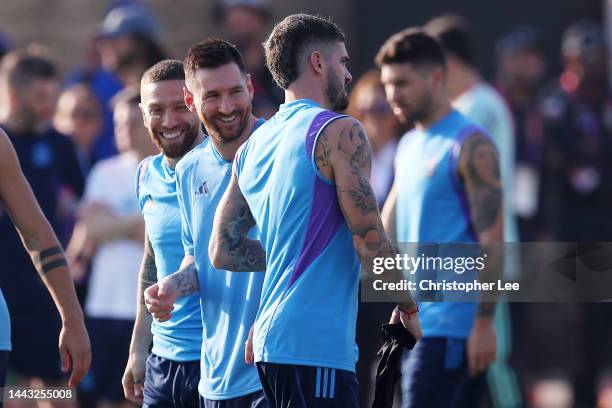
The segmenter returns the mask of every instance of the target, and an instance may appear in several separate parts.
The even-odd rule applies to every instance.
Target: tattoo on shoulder
[[[338,141],[337,148],[341,153],[347,157],[351,173],[355,178],[355,182],[344,190],[338,186],[339,194],[344,193],[348,195],[354,206],[358,208],[363,215],[367,214],[373,211],[377,211],[377,202],[369,180],[369,172],[371,164],[371,151],[367,137],[361,126],[354,124],[349,128],[344,128],[341,133]]]
[[[481,135],[477,135],[467,139],[464,146],[466,157],[466,181],[474,188],[469,188],[468,191],[473,218],[474,227],[477,233],[487,230],[496,222],[502,203],[502,192],[499,169],[499,161],[498,154],[491,141]]]

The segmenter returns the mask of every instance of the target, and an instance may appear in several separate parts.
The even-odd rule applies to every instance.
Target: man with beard
[[[199,360],[202,337],[199,297],[194,295],[177,300],[172,318],[164,322],[153,321],[144,304],[144,291],[150,286],[179,269],[183,256],[181,241],[181,225],[175,179],[175,166],[184,155],[205,138],[198,119],[185,105],[183,94],[185,79],[182,62],[173,60],[164,60],[147,70],[141,80],[141,109],[145,125],[151,138],[163,153],[145,159],[139,166],[137,173],[137,195],[145,222],[145,251],[139,275],[137,314],[130,349],[129,358],[122,382],[126,398],[146,407],[196,406],[198,402]],[[149,356],[151,340],[154,345]]]
[[[176,168],[177,187],[183,231],[182,235],[185,252],[181,271],[168,277],[146,291],[147,303],[153,305],[148,309],[161,321],[166,320],[168,312],[154,307],[158,301],[163,301],[170,307],[175,298],[196,292],[200,295],[204,336],[201,359],[200,407],[267,407],[256,369],[241,358],[245,355],[245,345],[258,308],[264,274],[260,272],[248,272],[237,274],[214,268],[208,256],[208,247],[216,208],[231,178],[232,163],[237,150],[264,121],[252,115],[253,88],[239,51],[231,43],[216,39],[208,39],[191,47],[184,61],[186,80],[185,101],[191,111],[196,112],[208,131],[210,137],[183,158]],[[242,271],[262,271],[265,267],[265,258],[259,255],[240,265]],[[254,228],[249,237],[258,238]]]
[[[356,359],[355,330],[360,263],[355,248],[364,259],[372,248],[390,253],[390,242],[382,226],[374,194],[370,185],[371,151],[363,126],[355,119],[333,112],[344,110],[348,104],[347,86],[352,79],[346,65],[349,60],[342,31],[331,21],[305,14],[290,15],[277,25],[265,43],[267,65],[278,85],[285,89],[285,102],[274,117],[257,129],[236,155],[231,181],[218,207],[209,249],[213,265],[238,271],[261,266],[253,263],[266,259],[266,271],[260,306],[254,326],[253,342],[254,358],[265,394],[271,405],[277,407],[300,406],[358,406],[358,389],[355,368]],[[401,311],[393,315],[417,338],[421,337],[416,305],[407,293]],[[256,224],[261,234],[259,242],[254,240],[247,233]]]
[[[503,210],[498,153],[488,136],[460,113],[452,109],[447,90],[444,52],[437,41],[419,29],[408,29],[392,36],[381,48],[376,58],[389,103],[400,120],[414,122],[416,127],[401,139],[397,152],[395,184],[382,212],[386,230],[392,231],[398,242],[453,243],[479,243],[488,255],[487,267],[499,267],[501,259],[495,256],[495,245],[503,241]],[[462,302],[420,302],[423,338],[404,359],[402,382],[404,407],[478,407],[485,382],[483,373],[495,358],[496,347],[493,323],[494,303],[470,301],[464,298]]]

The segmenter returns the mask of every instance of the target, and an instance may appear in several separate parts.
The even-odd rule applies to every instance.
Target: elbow
[[[213,237],[209,243],[208,253],[210,261],[214,268],[219,269],[226,269],[227,263],[227,257],[223,255],[223,252],[220,245]]]

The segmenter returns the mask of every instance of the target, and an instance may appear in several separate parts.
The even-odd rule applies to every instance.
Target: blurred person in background
[[[546,209],[549,224],[553,226],[556,239],[565,242],[611,241],[612,237],[612,219],[609,214],[612,203],[612,167],[610,161],[612,154],[612,102],[607,75],[607,52],[603,28],[596,21],[580,21],[571,25],[563,34],[561,47],[562,53],[563,71],[558,80],[545,90],[540,106],[548,145],[545,157],[544,184],[544,194],[557,198]],[[566,349],[557,350],[558,362],[563,363],[568,359],[578,364],[578,370],[574,372],[576,403],[586,406],[612,406],[612,348],[612,303],[585,303],[574,308],[575,318],[568,344],[572,346],[570,354]]]
[[[499,153],[504,212],[504,242],[519,242],[519,237],[513,207],[513,183],[515,160],[515,140],[512,116],[503,98],[493,87],[483,80],[475,64],[475,55],[471,28],[467,20],[460,16],[448,14],[434,18],[426,24],[425,30],[439,41],[445,51],[447,62],[447,88],[453,107],[485,130],[491,138]],[[489,369],[488,377],[490,396],[499,405],[503,399],[505,406],[518,406],[520,399],[520,392],[515,375],[507,364],[511,354],[511,343],[510,312],[507,303],[502,301],[497,304],[495,322],[497,335],[497,360]],[[518,255],[506,250],[504,260],[505,275],[516,273],[520,262]]]
[[[1,61],[3,57],[13,49],[13,44],[10,38],[5,32],[1,31],[0,32],[0,61]]]
[[[370,69],[356,83],[352,90],[347,113],[362,123],[369,139],[373,154],[370,180],[379,208],[383,206],[394,180],[394,162],[398,139],[402,132],[401,125],[393,113],[386,99],[384,88],[380,79],[380,71],[376,69]],[[357,375],[360,386],[359,391],[360,406],[371,406],[373,398],[373,388],[374,384],[376,355],[382,344],[382,340],[376,331],[372,331],[372,327],[376,327],[394,309],[392,304],[369,302],[360,302],[357,320],[357,342],[360,352],[357,368]]]
[[[73,272],[79,274],[83,269],[80,265],[91,260],[91,273],[85,311],[91,336],[93,354],[91,375],[93,379],[94,396],[98,401],[98,407],[118,407],[131,405],[124,399],[121,383],[122,374],[128,358],[128,351],[135,315],[134,295],[137,287],[137,275],[143,253],[142,238],[144,234],[144,224],[135,194],[133,177],[140,161],[146,157],[157,152],[143,125],[139,107],[140,95],[138,88],[126,88],[113,98],[116,143],[120,154],[112,158],[101,161],[93,167],[88,178],[84,198],[67,252],[68,257],[74,267]]]
[[[283,91],[275,84],[269,71],[266,67],[262,43],[266,38],[272,18],[271,10],[266,0],[220,0],[215,4],[214,17],[215,21],[219,24],[224,38],[236,46],[244,57],[246,71],[250,73],[254,90],[253,107],[253,113],[258,117],[270,118],[278,109],[284,98]]]
[[[95,143],[101,132],[103,123],[102,113],[102,109],[98,100],[90,87],[85,83],[81,83],[72,85],[63,90],[59,97],[53,122],[55,129],[62,133],[71,137],[76,146],[79,160],[83,174],[87,175],[93,163],[93,151]]]
[[[532,27],[522,26],[510,31],[498,40],[495,47],[497,67],[495,86],[506,101],[513,117],[515,133],[515,143],[514,208],[516,214],[520,240],[524,242],[538,241],[542,238],[540,183],[544,154],[544,134],[543,121],[538,108],[536,97],[541,87],[546,69],[546,62],[544,54],[544,44],[538,33]]]
[[[14,147],[24,173],[45,216],[61,242],[65,239],[63,225],[58,216],[60,190],[65,187],[71,190],[77,198],[83,193],[84,182],[74,145],[70,139],[54,130],[50,125],[54,113],[59,85],[59,76],[56,68],[47,57],[27,51],[10,53],[5,56],[0,67],[0,123]],[[0,209],[0,257],[3,261],[3,271],[0,275],[0,281],[12,318],[11,326],[13,345],[9,366],[19,377],[20,384],[59,385],[62,375],[59,357],[56,352],[61,323],[51,297],[36,274],[29,255],[25,250],[8,214]]]

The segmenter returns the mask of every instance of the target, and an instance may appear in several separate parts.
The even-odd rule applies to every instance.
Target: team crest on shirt
[[[209,194],[209,190],[207,185],[207,181],[204,181],[198,188],[195,192],[195,195],[198,196],[203,195],[207,195]]]

